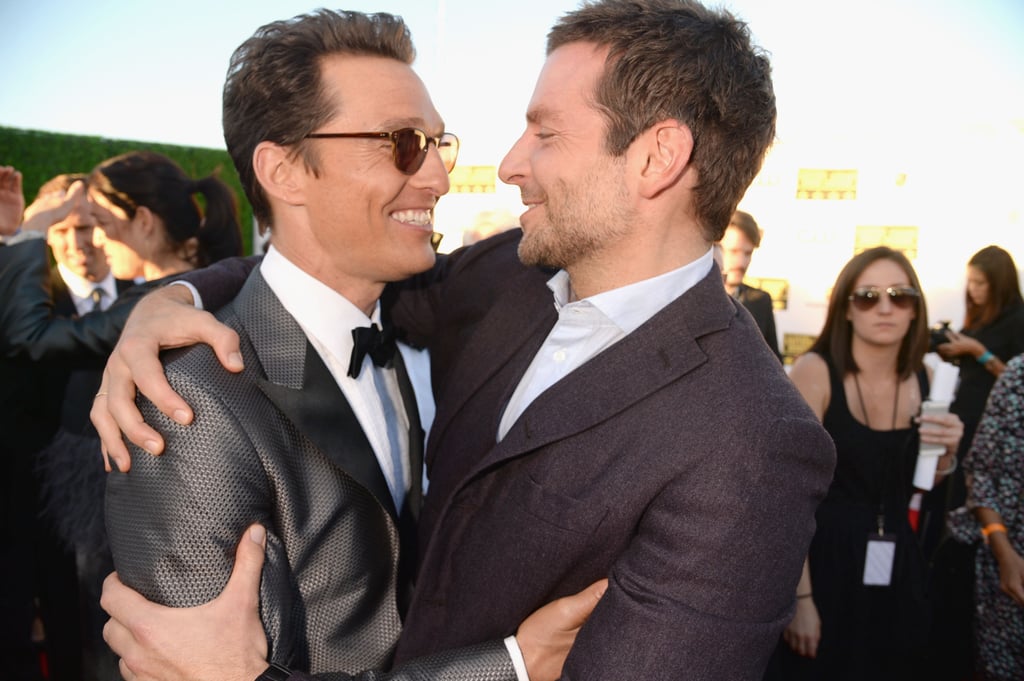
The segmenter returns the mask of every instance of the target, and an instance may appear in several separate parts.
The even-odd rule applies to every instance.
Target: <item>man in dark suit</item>
[[[3,384],[4,458],[12,467],[5,499],[9,505],[4,523],[4,551],[18,556],[1,561],[7,570],[22,572],[22,576],[4,580],[4,628],[3,645],[20,646],[22,653],[12,652],[6,659],[30,658],[19,678],[38,676],[38,653],[29,645],[34,600],[38,601],[43,644],[51,679],[77,679],[94,673],[102,644],[99,633],[102,622],[90,627],[91,614],[98,619],[99,580],[110,568],[105,564],[98,573],[91,572],[83,555],[68,534],[65,519],[96,513],[97,509],[69,508],[68,488],[58,487],[43,469],[54,453],[72,461],[64,436],[93,430],[87,416],[101,377],[99,367],[89,368],[70,360],[53,361],[35,356],[33,342],[19,337],[23,320],[16,315],[14,302],[22,298],[22,286],[48,289],[49,313],[69,320],[110,304],[129,283],[114,279],[103,250],[94,243],[94,222],[82,185],[84,174],[61,174],[44,183],[15,230],[6,230],[5,246],[0,251],[0,291],[7,302],[0,316]],[[24,205],[19,176],[2,201],[13,212]],[[70,468],[59,479],[81,481]]]
[[[754,251],[759,247],[762,236],[761,230],[751,214],[737,210],[733,215],[727,228],[720,242],[723,277],[727,292],[747,309],[753,317],[765,340],[776,356],[781,359],[781,354],[779,350],[771,295],[766,291],[746,285],[743,281]]]
[[[548,57],[527,112],[527,130],[501,164],[500,177],[520,188],[527,210],[518,229],[440,259],[434,270],[395,289],[392,310],[396,324],[430,348],[437,412],[426,451],[430,488],[420,520],[421,564],[397,659],[512,631],[517,617],[551,596],[568,593],[605,574],[610,588],[580,632],[563,671],[565,679],[757,679],[793,609],[793,593],[814,527],[813,514],[831,479],[835,448],[771,354],[750,317],[725,292],[711,253],[774,135],[775,109],[768,64],[739,21],[691,2],[629,2],[602,0],[565,15],[549,36]],[[143,612],[183,627],[196,613],[151,610],[114,585],[110,598],[131,599],[137,610],[113,612],[118,627]],[[232,341],[203,322],[199,334],[225,356]],[[107,370],[120,374],[139,357],[118,357]],[[128,438],[157,437],[152,430],[131,424]],[[130,334],[155,342],[142,320]],[[182,401],[167,396],[162,410],[187,409]]]

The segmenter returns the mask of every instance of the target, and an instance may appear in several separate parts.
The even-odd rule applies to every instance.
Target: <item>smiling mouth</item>
[[[391,218],[401,223],[421,227],[432,228],[433,224],[432,211],[419,209],[397,211],[390,214]]]

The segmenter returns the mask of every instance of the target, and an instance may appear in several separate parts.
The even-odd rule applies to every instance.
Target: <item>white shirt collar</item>
[[[117,296],[116,280],[110,270],[105,278],[99,281],[91,281],[75,273],[62,263],[58,263],[57,267],[59,274],[74,298],[78,300],[90,299],[93,290],[98,286],[102,288],[108,300],[114,300]]]
[[[713,264],[713,252],[710,248],[705,255],[681,267],[663,274],[570,303],[570,287],[569,274],[562,269],[546,283],[554,294],[556,309],[581,304],[593,306],[625,332],[630,333],[703,279],[710,271]]]
[[[342,295],[295,265],[271,245],[260,266],[262,275],[285,309],[299,324],[308,335],[316,339],[332,352],[340,361],[347,362],[353,346],[352,329],[380,322],[379,301],[371,318]]]

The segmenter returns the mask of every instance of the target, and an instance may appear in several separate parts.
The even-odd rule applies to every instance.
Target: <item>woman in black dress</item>
[[[768,679],[911,679],[927,633],[929,613],[925,597],[924,562],[916,536],[908,521],[908,503],[914,491],[912,479],[921,442],[945,446],[946,452],[938,462],[938,475],[950,470],[963,427],[956,415],[916,416],[928,392],[929,376],[922,362],[928,343],[926,307],[914,269],[902,254],[882,246],[859,253],[843,268],[834,286],[824,328],[811,350],[796,361],[790,376],[837,444],[837,466],[830,489],[816,516],[817,528],[796,594],[796,611],[769,669]]]
[[[964,325],[959,333],[949,332],[949,342],[937,346],[936,350],[945,360],[958,364],[960,371],[960,382],[951,410],[964,422],[964,434],[958,455],[962,461],[969,450],[991,389],[1009,360],[1024,351],[1024,309],[1017,268],[1010,253],[998,246],[990,245],[978,251],[969,259],[966,276]],[[938,486],[923,509],[925,535],[924,547],[931,566],[929,584],[934,613],[933,630],[929,644],[929,678],[939,681],[968,678],[974,670],[976,652],[972,646],[974,624],[974,545],[965,545],[952,540],[945,524],[946,513],[964,505],[967,495],[963,469],[958,469]]]

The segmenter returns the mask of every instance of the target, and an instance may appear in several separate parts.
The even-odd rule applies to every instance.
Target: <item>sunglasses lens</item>
[[[392,135],[395,151],[395,165],[402,172],[409,175],[414,174],[421,168],[427,154],[428,145],[436,140],[428,137],[421,129],[407,128],[395,131]],[[446,171],[450,173],[455,165],[459,148],[458,138],[453,133],[444,133],[435,143]]]
[[[892,306],[901,309],[908,309],[914,306],[916,302],[917,294],[914,289],[894,289],[890,288],[885,291],[871,290],[862,290],[853,292],[849,299],[855,308],[861,311],[866,311],[875,307],[880,301],[883,295],[887,295]]]
[[[856,309],[863,311],[871,310],[879,301],[879,294],[872,291],[859,291],[854,293],[850,296],[850,300]]]
[[[453,133],[444,133],[440,138],[438,142],[437,147],[446,171],[450,173],[455,166],[459,150],[459,140]]]
[[[901,292],[894,292],[889,294],[891,303],[896,307],[902,309],[907,309],[913,306],[916,299],[914,295],[909,293],[900,291]]]
[[[406,174],[415,174],[422,165],[426,155],[426,146],[427,140],[426,136],[422,131],[412,128],[406,128],[393,132],[392,137],[395,148],[395,164],[400,171]]]

